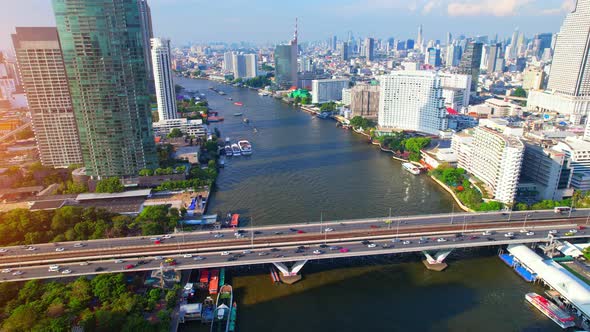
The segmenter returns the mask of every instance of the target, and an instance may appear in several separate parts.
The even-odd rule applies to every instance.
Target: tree
[[[178,138],[183,136],[182,131],[178,128],[173,128],[167,136],[169,138]]]
[[[512,94],[512,96],[516,97],[525,98],[527,97],[527,94],[525,90],[521,87],[517,87]]]
[[[151,176],[153,175],[153,171],[150,169],[143,169],[139,171],[139,175],[142,176]]]
[[[21,305],[16,308],[11,312],[9,317],[6,319],[2,325],[2,331],[12,332],[29,331],[36,325],[40,317],[33,303]]]
[[[95,192],[99,193],[115,193],[124,191],[124,187],[118,177],[111,177],[98,181]]]

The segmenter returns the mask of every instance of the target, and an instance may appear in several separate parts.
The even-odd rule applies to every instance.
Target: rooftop
[[[78,201],[96,200],[115,199],[127,198],[144,197],[150,196],[151,192],[151,189],[144,189],[140,190],[127,191],[119,193],[89,193],[79,194],[76,199]]]

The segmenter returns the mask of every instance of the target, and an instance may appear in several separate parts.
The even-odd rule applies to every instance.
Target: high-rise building
[[[338,52],[340,55],[342,60],[345,61],[349,60],[349,43],[347,42],[343,42],[338,45],[339,46],[339,50]]]
[[[377,121],[379,109],[380,87],[378,86],[365,84],[361,84],[353,87],[350,91],[351,98],[350,105],[350,110],[353,116],[359,116]]]
[[[72,101],[80,138],[84,163],[87,174],[96,178],[136,175],[143,168],[158,168],[156,149],[152,130],[144,49],[139,12],[137,1],[121,0],[52,0]]]
[[[319,103],[323,103],[333,101],[340,101],[342,98],[342,89],[349,87],[349,79],[324,79],[320,80],[312,80],[312,103],[316,104]]]
[[[506,55],[508,60],[509,59],[515,59],[518,53],[518,48],[517,46],[519,34],[519,30],[520,29],[516,28],[512,35],[511,40],[509,53],[508,51]]]
[[[451,45],[452,43],[452,33],[450,32],[448,32],[447,35],[446,45]]]
[[[337,37],[335,34],[330,40],[331,44],[330,45],[331,50],[335,51],[337,48]]]
[[[423,26],[421,23],[418,28],[418,33],[415,46],[416,48],[421,50],[423,46],[424,41],[423,36]]]
[[[246,74],[243,78],[254,78],[258,76],[258,58],[256,54],[244,54],[246,69]]]
[[[550,49],[552,44],[553,34],[549,33],[543,33],[535,35],[533,42],[533,54],[538,57],[542,56],[546,49]]]
[[[146,65],[146,71],[148,79],[150,86],[150,90],[153,89],[154,80],[153,73],[153,69],[151,53],[150,46],[150,41],[153,37],[153,30],[151,14],[151,10],[146,0],[137,0],[139,8],[141,31],[143,42],[144,58]]]
[[[151,38],[151,53],[154,75],[155,89],[158,108],[159,121],[178,118],[178,114],[176,101],[175,86],[172,71],[170,41],[171,40],[159,38]]]
[[[490,46],[490,50],[488,54],[487,71],[489,73],[497,72],[501,72],[503,70],[503,66],[502,49],[502,45],[499,43]]]
[[[76,123],[71,100],[61,49],[56,28],[28,27],[24,28],[16,27],[16,33],[12,35],[13,45],[16,53],[20,75],[28,100],[32,123],[41,162],[44,166],[57,167],[67,167],[74,164],[82,164],[82,156]]]
[[[474,42],[467,44],[467,45],[461,59],[458,70],[460,74],[471,75],[472,79],[471,84],[471,92],[477,92],[478,80],[479,78],[482,49],[483,44]]]
[[[363,49],[363,55],[365,56],[367,60],[372,61],[374,60],[374,56],[375,42],[374,38],[367,38],[364,40]]]
[[[450,67],[455,67],[459,65],[462,54],[462,50],[460,46],[458,45],[453,45],[455,44],[447,46],[447,50],[446,65]]]
[[[411,39],[406,40],[405,49],[410,50],[414,49],[415,45],[415,41]]]
[[[523,83],[522,88],[526,90],[539,90],[543,87],[545,79],[545,73],[542,67],[530,66],[524,71],[523,79]]]
[[[440,54],[440,49],[432,47],[428,49],[427,58],[427,64],[428,64],[434,67],[440,67],[442,64],[442,62]]]
[[[445,73],[439,73],[441,84],[443,91],[443,95],[445,107],[449,107],[456,110],[460,110],[463,108],[468,106],[470,101],[471,77],[470,75],[466,75]]]
[[[298,38],[297,21],[296,21],[294,38],[288,44],[276,46],[274,54],[275,68],[275,80],[276,84],[283,88],[289,88],[293,86],[297,87],[298,83],[297,69],[298,65]]]
[[[223,68],[224,72],[233,72],[233,57],[234,53],[232,52],[225,52],[224,55]]]
[[[395,71],[388,75],[381,76],[379,80],[381,88],[379,106],[378,123],[380,127],[415,131],[432,134],[437,134],[448,127],[447,112],[444,106],[443,91],[440,77],[436,72],[424,71]]]

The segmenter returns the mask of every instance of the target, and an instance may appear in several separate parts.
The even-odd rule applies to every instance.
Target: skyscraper
[[[141,24],[137,0],[53,0],[53,4],[60,41],[82,148],[82,153],[87,174],[96,178],[136,175],[143,168],[158,168],[158,163],[155,144],[151,128],[152,121],[147,90],[147,76],[144,55],[144,41],[141,32]]]
[[[442,64],[442,62],[440,54],[440,49],[432,47],[428,49],[427,59],[427,63],[432,66],[435,67],[440,67]]]
[[[470,75],[472,76],[471,87],[471,92],[477,92],[478,81],[480,70],[483,43],[472,42],[467,45],[460,61],[458,70],[460,74]]]
[[[510,52],[507,52],[506,57],[507,55],[507,59],[512,59],[516,58],[518,50],[517,47],[518,40],[519,34],[519,30],[520,29],[516,28],[512,35],[511,39],[510,48]]]
[[[82,164],[82,156],[76,123],[69,91],[67,78],[56,28],[40,28],[32,27],[22,28],[16,27],[16,33],[12,35],[13,44],[16,54],[20,73],[28,100],[31,117],[41,163],[45,166],[56,167],[67,167],[73,164]]]
[[[502,45],[499,43],[490,46],[490,50],[488,54],[487,71],[489,73],[497,72],[501,72],[502,70],[503,65],[502,50]]]
[[[418,33],[415,47],[418,49],[422,49],[424,41],[423,38],[423,28],[422,24],[420,24],[418,29]]]
[[[150,90],[153,89],[154,80],[153,73],[153,69],[151,53],[150,46],[150,41],[153,37],[153,31],[151,15],[151,10],[146,0],[137,0],[139,8],[140,20],[141,28],[141,32],[143,40],[144,60],[145,60],[147,77],[150,84]]]
[[[443,91],[440,77],[436,72],[426,71],[395,71],[380,78],[380,84],[381,88],[379,105],[378,122],[381,127],[418,131],[431,134],[437,134],[448,127],[447,114],[444,104]]]
[[[364,56],[365,54],[367,60],[372,61],[374,60],[374,54],[375,42],[374,38],[366,38],[364,42],[363,49],[364,47]]]
[[[296,19],[294,38],[287,44],[276,46],[274,54],[275,68],[275,81],[281,88],[289,88],[293,86],[297,87],[298,83],[297,73],[298,61],[297,63],[298,53],[298,32],[297,21]]]
[[[349,60],[349,43],[347,42],[343,42],[339,44],[339,53],[341,57],[342,60],[345,61]]]
[[[564,95],[579,97],[583,96],[586,97],[590,96],[590,44],[589,46],[590,34],[590,0],[578,0],[575,10],[567,15],[557,37],[554,55],[548,85],[548,89]]]
[[[153,66],[155,87],[158,109],[159,121],[161,121],[178,118],[178,114],[176,100],[175,86],[172,71],[171,59],[170,40],[159,38],[151,38],[151,55]]]
[[[226,72],[233,72],[233,57],[234,53],[232,52],[226,52],[224,53],[223,70]]]

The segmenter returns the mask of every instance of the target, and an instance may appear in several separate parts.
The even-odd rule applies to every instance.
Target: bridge
[[[148,237],[136,237],[42,244],[31,247],[26,246],[1,248],[0,267],[0,282],[35,279],[66,277],[118,272],[146,271],[160,269],[162,265],[179,270],[274,263],[284,275],[291,275],[302,269],[305,261],[311,260],[418,252],[423,252],[429,263],[442,263],[452,249],[513,244],[549,242],[551,238],[559,239],[584,238],[590,237],[590,231],[585,228],[590,218],[590,209],[582,209],[556,215],[553,211],[533,211],[472,214],[468,213],[402,217],[391,217],[243,228],[238,238],[233,230],[205,231]],[[175,266],[167,266],[163,258],[174,258]],[[49,271],[49,265],[59,265],[59,271]],[[284,263],[295,262],[295,266],[290,269]]]

